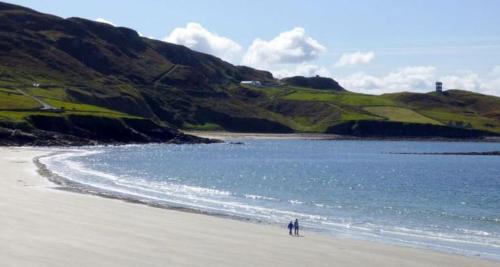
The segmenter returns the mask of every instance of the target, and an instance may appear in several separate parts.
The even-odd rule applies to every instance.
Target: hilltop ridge
[[[345,89],[337,82],[331,78],[318,76],[311,77],[297,76],[289,77],[281,79],[282,82],[291,86],[305,87],[309,88],[318,89],[322,89],[338,91],[345,91]]]

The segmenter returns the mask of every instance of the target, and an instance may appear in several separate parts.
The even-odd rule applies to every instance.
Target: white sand
[[[273,226],[256,224],[209,216],[156,208],[93,196],[56,190],[52,184],[38,174],[32,161],[33,157],[48,152],[41,149],[0,148],[0,266],[152,266],[363,266],[499,266],[500,263],[480,259],[361,241],[347,240],[307,233],[301,238],[289,237],[284,229]]]

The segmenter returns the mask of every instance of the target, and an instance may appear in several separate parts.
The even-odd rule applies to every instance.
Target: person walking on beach
[[[293,226],[294,226],[294,234],[297,236],[299,236],[299,224],[298,219],[296,219]]]
[[[289,235],[292,235],[292,230],[294,226],[293,222],[291,220],[289,224],[288,223]]]

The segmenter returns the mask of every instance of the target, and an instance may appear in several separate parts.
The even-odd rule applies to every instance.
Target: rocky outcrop
[[[339,83],[334,80],[330,78],[317,76],[313,77],[293,76],[295,77],[283,78],[281,81],[289,85],[293,86],[306,87],[310,88],[327,90],[340,91],[346,91],[343,87],[339,85]]]
[[[160,125],[148,119],[134,118],[112,118],[83,115],[54,116],[46,115],[32,115],[27,119],[31,125],[23,125],[4,124],[0,125],[0,145],[32,145],[55,146],[74,146],[104,144],[145,143],[211,143],[217,141],[184,134],[169,126]]]
[[[326,130],[326,133],[342,135],[346,135],[362,137],[392,137],[411,138],[432,137],[455,138],[480,138],[488,136],[498,136],[498,134],[491,132],[479,130],[457,128],[439,125],[427,124],[396,122],[376,120],[361,120],[357,121],[350,121],[337,124],[330,127]]]

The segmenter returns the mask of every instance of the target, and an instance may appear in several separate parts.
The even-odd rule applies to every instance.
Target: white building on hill
[[[256,81],[252,80],[250,81],[241,81],[240,84],[243,85],[249,85],[259,87],[263,86],[261,85],[263,84],[259,81]]]

